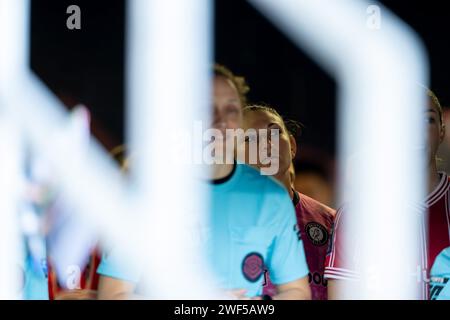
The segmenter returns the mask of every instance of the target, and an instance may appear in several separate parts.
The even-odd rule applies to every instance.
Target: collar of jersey
[[[235,170],[231,178],[224,182],[219,184],[210,184],[212,188],[213,191],[223,191],[228,190],[234,187],[242,174],[242,164],[236,163],[235,166]]]
[[[447,191],[450,185],[449,180],[447,174],[443,172],[439,172],[440,178],[440,180],[438,184],[432,192],[426,197],[425,201],[425,205],[428,207],[432,205],[440,199]]]

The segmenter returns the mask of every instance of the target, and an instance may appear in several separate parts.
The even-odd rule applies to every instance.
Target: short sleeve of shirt
[[[294,209],[291,200],[287,194],[282,194],[279,209],[277,215],[280,222],[277,226],[278,231],[270,249],[269,254],[268,268],[270,272],[271,281],[275,284],[284,284],[307,276],[309,271],[307,264],[302,240],[301,240]]]
[[[431,269],[431,276],[430,287],[431,285],[430,292],[431,300],[450,300],[450,246],[441,252],[437,257]]]
[[[358,278],[357,274],[349,261],[345,261],[344,256],[348,257],[352,256],[354,257],[356,253],[356,248],[346,249],[343,244],[344,240],[345,218],[344,220],[343,208],[340,208],[337,213],[333,227],[332,236],[326,258],[324,276],[326,279],[341,280],[354,280]],[[351,255],[349,251],[354,251]],[[347,252],[343,251],[347,249]]]
[[[113,248],[109,250],[102,254],[102,259],[97,269],[97,273],[101,275],[117,279],[134,283],[138,283],[140,279],[142,270],[139,267],[128,262],[127,255],[126,253],[117,248]]]

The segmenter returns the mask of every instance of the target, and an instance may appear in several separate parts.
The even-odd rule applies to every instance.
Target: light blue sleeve
[[[450,246],[442,251],[436,258],[431,270],[430,292],[431,300],[450,300]]]
[[[30,257],[27,257],[24,264],[23,269],[24,274],[23,299],[28,300],[49,300],[48,289],[48,281],[46,272],[47,268],[45,258],[41,260],[41,265],[39,266],[34,265]]]
[[[97,269],[97,273],[101,275],[117,279],[134,283],[138,283],[141,277],[142,272],[141,268],[129,262],[126,252],[122,252],[120,249],[114,248],[103,253],[101,261]]]
[[[279,199],[280,205],[276,217],[279,222],[276,226],[276,235],[274,241],[271,246],[269,252],[268,268],[270,272],[271,281],[275,284],[285,284],[307,276],[309,271],[307,265],[303,243],[299,235],[295,211],[292,202],[287,194],[282,194]]]

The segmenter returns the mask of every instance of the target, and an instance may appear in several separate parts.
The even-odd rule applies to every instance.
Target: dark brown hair
[[[437,97],[434,93],[434,92],[429,89],[425,89],[427,90],[427,94],[438,111],[440,122],[441,126],[443,123],[443,110],[438,98]]]
[[[255,112],[260,111],[267,112],[274,115],[279,118],[284,126],[285,130],[295,138],[299,138],[302,132],[303,125],[299,122],[294,120],[288,119],[285,118],[278,113],[275,108],[272,107],[268,105],[250,105],[246,107],[243,110],[244,115],[248,112]]]

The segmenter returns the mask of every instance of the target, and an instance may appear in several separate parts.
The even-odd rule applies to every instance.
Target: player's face
[[[295,155],[295,150],[292,145],[293,139],[287,131],[283,123],[283,120],[271,113],[266,111],[250,111],[245,113],[244,118],[244,130],[255,129],[258,134],[260,129],[267,129],[267,136],[262,136],[257,134],[256,136],[250,134],[245,140],[245,159],[246,163],[249,163],[249,143],[256,141],[258,146],[258,150],[267,146],[267,154],[264,150],[263,154],[266,154],[270,157],[272,157],[272,163],[268,164],[262,164],[259,155],[258,151],[257,164],[250,164],[258,168],[268,167],[275,164],[273,162],[278,162],[279,171],[274,177],[282,177],[289,171],[292,161],[292,159]],[[275,129],[279,139],[278,145],[272,142],[271,133],[271,129]],[[261,139],[267,139],[265,144],[261,143]]]
[[[430,163],[434,162],[435,160],[439,145],[443,140],[445,132],[440,120],[439,111],[436,106],[432,102],[430,98],[428,108],[426,112],[426,121],[428,128],[428,159]]]
[[[237,89],[231,81],[221,76],[214,76],[213,97],[213,119],[212,128],[219,129],[225,134],[225,129],[237,129],[242,127],[242,108],[243,108]]]
[[[226,129],[237,129],[242,128],[242,111],[243,107],[237,90],[231,80],[221,76],[215,76],[213,86],[213,109],[211,129],[215,129],[220,131],[222,134],[214,139],[215,156],[226,161],[226,155],[229,156],[234,153],[235,149],[228,150],[226,139],[235,139],[233,134],[227,137]],[[233,142],[235,146],[236,140]]]

